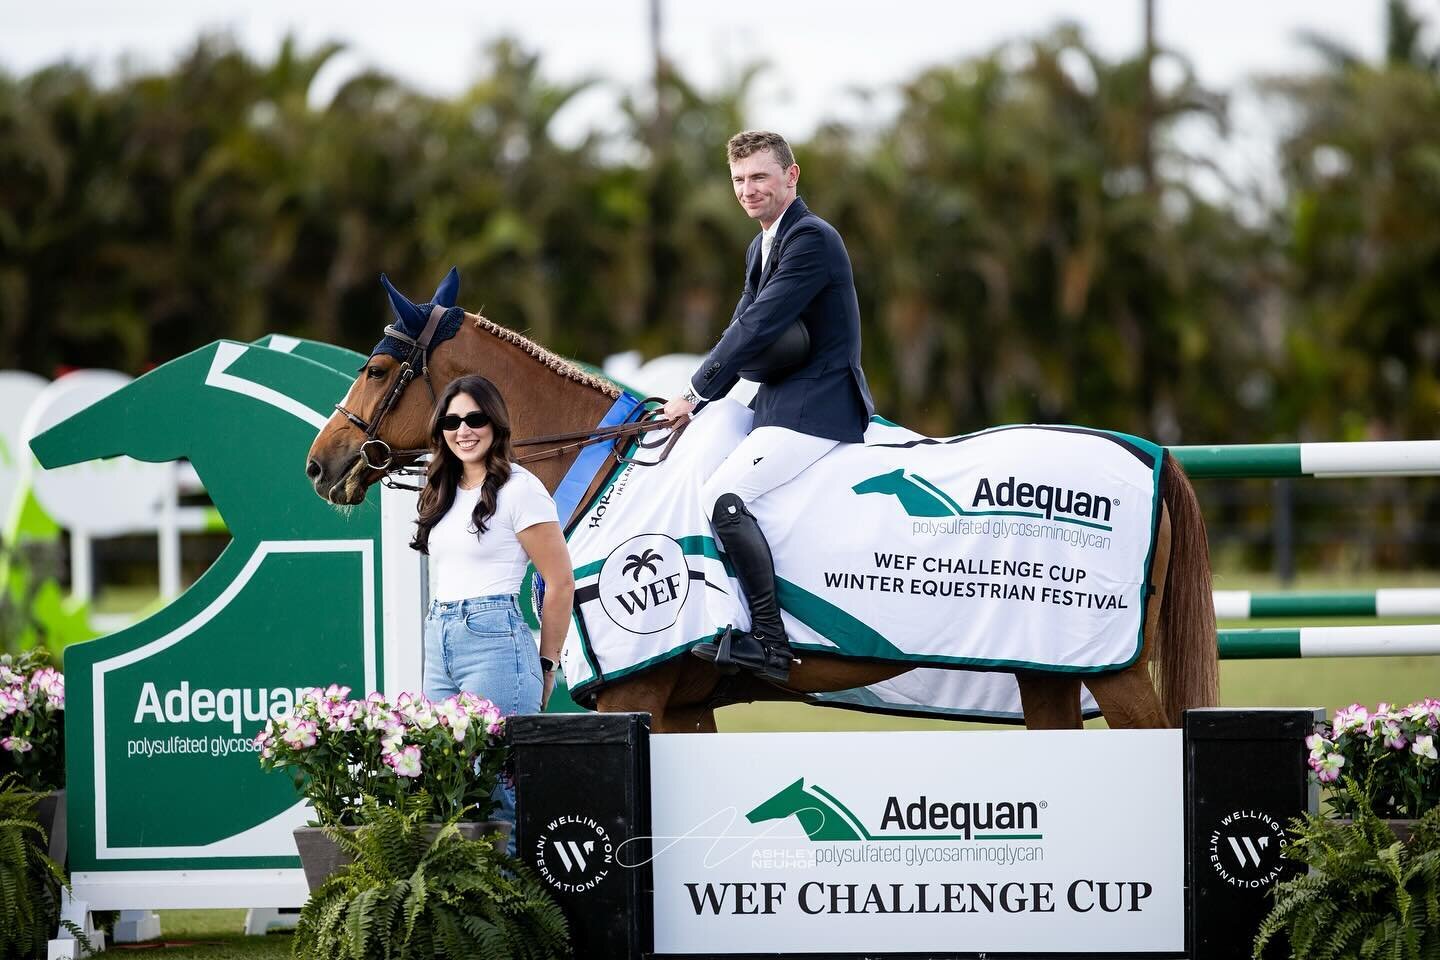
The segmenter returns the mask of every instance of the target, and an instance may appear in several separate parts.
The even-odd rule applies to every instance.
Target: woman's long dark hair
[[[513,453],[510,420],[504,400],[495,385],[482,375],[466,375],[453,380],[438,399],[430,421],[429,442],[432,455],[418,502],[417,528],[411,547],[427,555],[430,530],[447,514],[454,502],[457,485],[463,473],[463,465],[446,443],[439,425],[453,399],[462,392],[468,395],[489,419],[494,437],[485,458],[486,477],[471,518],[477,537],[485,532],[496,507],[499,489],[510,479]]]

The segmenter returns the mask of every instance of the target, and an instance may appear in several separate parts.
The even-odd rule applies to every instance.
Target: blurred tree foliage
[[[1283,200],[1259,219],[1190,186],[1208,159],[1177,147],[1176,124],[1201,120],[1224,132],[1226,102],[1171,53],[1170,79],[1147,94],[1146,61],[1103,57],[1070,27],[918,74],[902,86],[900,112],[877,129],[827,125],[797,148],[806,200],[840,229],[853,257],[865,326],[865,362],[882,413],[935,435],[1024,420],[1091,422],[1175,443],[1430,436],[1440,401],[1440,53],[1425,49],[1420,22],[1394,2],[1386,61],[1368,64],[1328,40],[1308,40],[1326,56],[1312,73],[1266,81],[1277,111],[1293,119],[1282,144]],[[490,47],[471,88],[448,100],[424,95],[381,73],[359,74],[318,106],[310,88],[337,46],[303,50],[288,42],[270,64],[257,62],[224,38],[205,37],[168,73],[133,73],[105,86],[69,64],[0,80],[0,359],[49,375],[61,364],[141,370],[221,337],[247,339],[277,331],[369,350],[385,320],[376,275],[383,269],[404,289],[426,290],[453,262],[464,274],[463,303],[564,353],[595,362],[620,349],[703,351],[721,332],[740,290],[743,249],[754,231],[729,194],[722,145],[745,121],[755,67],[718,91],[699,91],[671,66],[663,72],[658,105],[649,94],[625,100],[626,131],[562,146],[551,121],[590,84],[560,85],[546,78],[536,57],[508,41]]]

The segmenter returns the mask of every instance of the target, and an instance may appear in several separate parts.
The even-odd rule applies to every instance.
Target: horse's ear
[[[458,296],[460,277],[457,267],[453,266],[437,288],[432,299],[433,304],[450,308],[455,306]]]
[[[419,308],[400,293],[391,283],[386,275],[382,273],[380,279],[382,285],[388,294],[393,313],[401,329],[420,331],[428,318],[422,314]]]

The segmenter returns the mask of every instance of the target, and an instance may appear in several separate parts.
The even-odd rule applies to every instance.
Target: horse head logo
[[[843,805],[818,787],[805,788],[803,776],[751,810],[746,816],[750,823],[782,819],[794,815],[798,820],[811,841],[840,841],[865,839],[850,821],[854,816],[847,817]]]
[[[928,483],[918,478],[906,477],[903,467],[896,470],[869,478],[853,486],[852,490],[857,494],[875,493],[894,496],[898,498],[902,507],[910,517],[942,517],[955,515],[956,511],[930,489]]]

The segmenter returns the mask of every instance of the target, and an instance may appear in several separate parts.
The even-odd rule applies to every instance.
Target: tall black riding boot
[[[713,660],[722,671],[733,672],[739,667],[779,683],[786,683],[794,656],[787,640],[776,597],[774,563],[770,548],[756,520],[737,495],[728,493],[717,499],[712,517],[715,534],[728,555],[750,610],[751,628],[749,633],[726,632],[718,641],[697,645],[691,651],[702,659]]]

